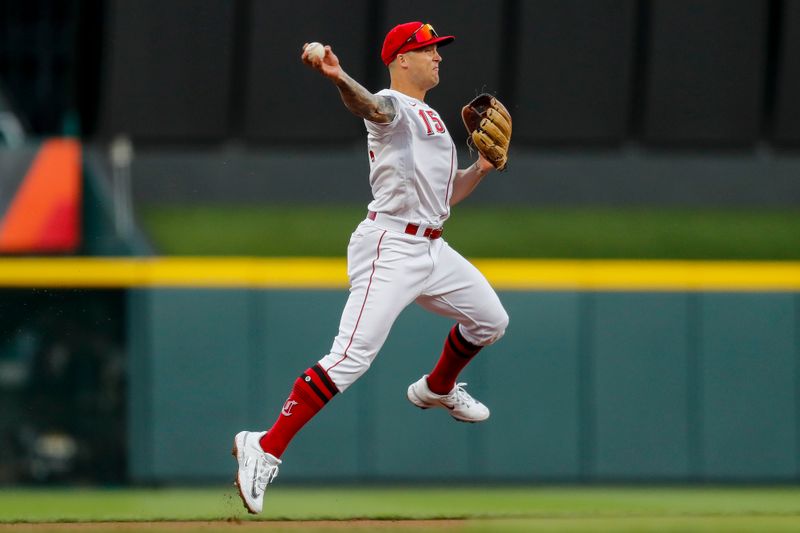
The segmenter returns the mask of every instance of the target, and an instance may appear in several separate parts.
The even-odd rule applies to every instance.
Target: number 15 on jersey
[[[445,131],[444,125],[434,111],[430,110],[424,110],[420,109],[418,113],[422,120],[426,129],[426,134],[430,136],[436,133],[444,133]]]

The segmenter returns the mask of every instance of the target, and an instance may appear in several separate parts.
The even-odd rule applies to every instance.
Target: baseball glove
[[[469,134],[467,143],[470,147],[474,146],[496,169],[501,171],[505,169],[508,161],[508,152],[512,130],[512,120],[508,111],[502,103],[490,94],[485,93],[478,96],[462,108],[462,118]]]

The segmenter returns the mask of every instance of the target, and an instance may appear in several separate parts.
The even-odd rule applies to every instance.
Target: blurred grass
[[[82,533],[91,532],[168,533],[195,531],[207,533],[228,533],[254,530],[275,533],[323,533],[349,531],[371,532],[378,531],[390,531],[396,533],[520,533],[543,532],[574,533],[595,532],[612,533],[655,532],[686,533],[767,533],[788,532],[797,533],[797,519],[793,517],[738,517],[600,517],[523,519],[477,519],[455,522],[442,521],[434,522],[393,521],[371,522],[357,521],[337,523],[323,522],[272,522],[268,524],[261,522],[167,522],[91,524],[82,523],[50,524],[0,525],[0,532],[7,531],[37,533]]]
[[[614,517],[769,516],[794,517],[800,530],[800,487],[663,488],[659,487],[464,487],[452,488],[430,487],[369,487],[365,488],[276,486],[270,488],[265,500],[265,512],[257,518],[270,520],[431,519]],[[12,489],[0,490],[0,522],[190,520],[217,520],[231,518],[248,518],[233,487],[212,487],[196,489],[66,489],[60,490]]]
[[[800,210],[618,209],[581,209],[485,208],[456,206],[446,226],[445,238],[466,257],[574,258],[800,260]],[[144,228],[160,254],[169,255],[320,256],[344,257],[351,232],[365,216],[365,207],[327,206],[183,206],[161,205],[145,207],[139,214]]]

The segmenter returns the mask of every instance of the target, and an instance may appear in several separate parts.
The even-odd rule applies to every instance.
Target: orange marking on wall
[[[0,227],[0,250],[10,252],[72,251],[78,246],[80,233],[81,149],[79,142],[71,139],[55,139],[44,142],[20,187]]]

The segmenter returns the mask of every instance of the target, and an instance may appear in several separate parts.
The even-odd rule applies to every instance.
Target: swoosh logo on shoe
[[[256,485],[256,472],[257,466],[253,468],[252,477],[251,496],[256,500],[259,496]]]

